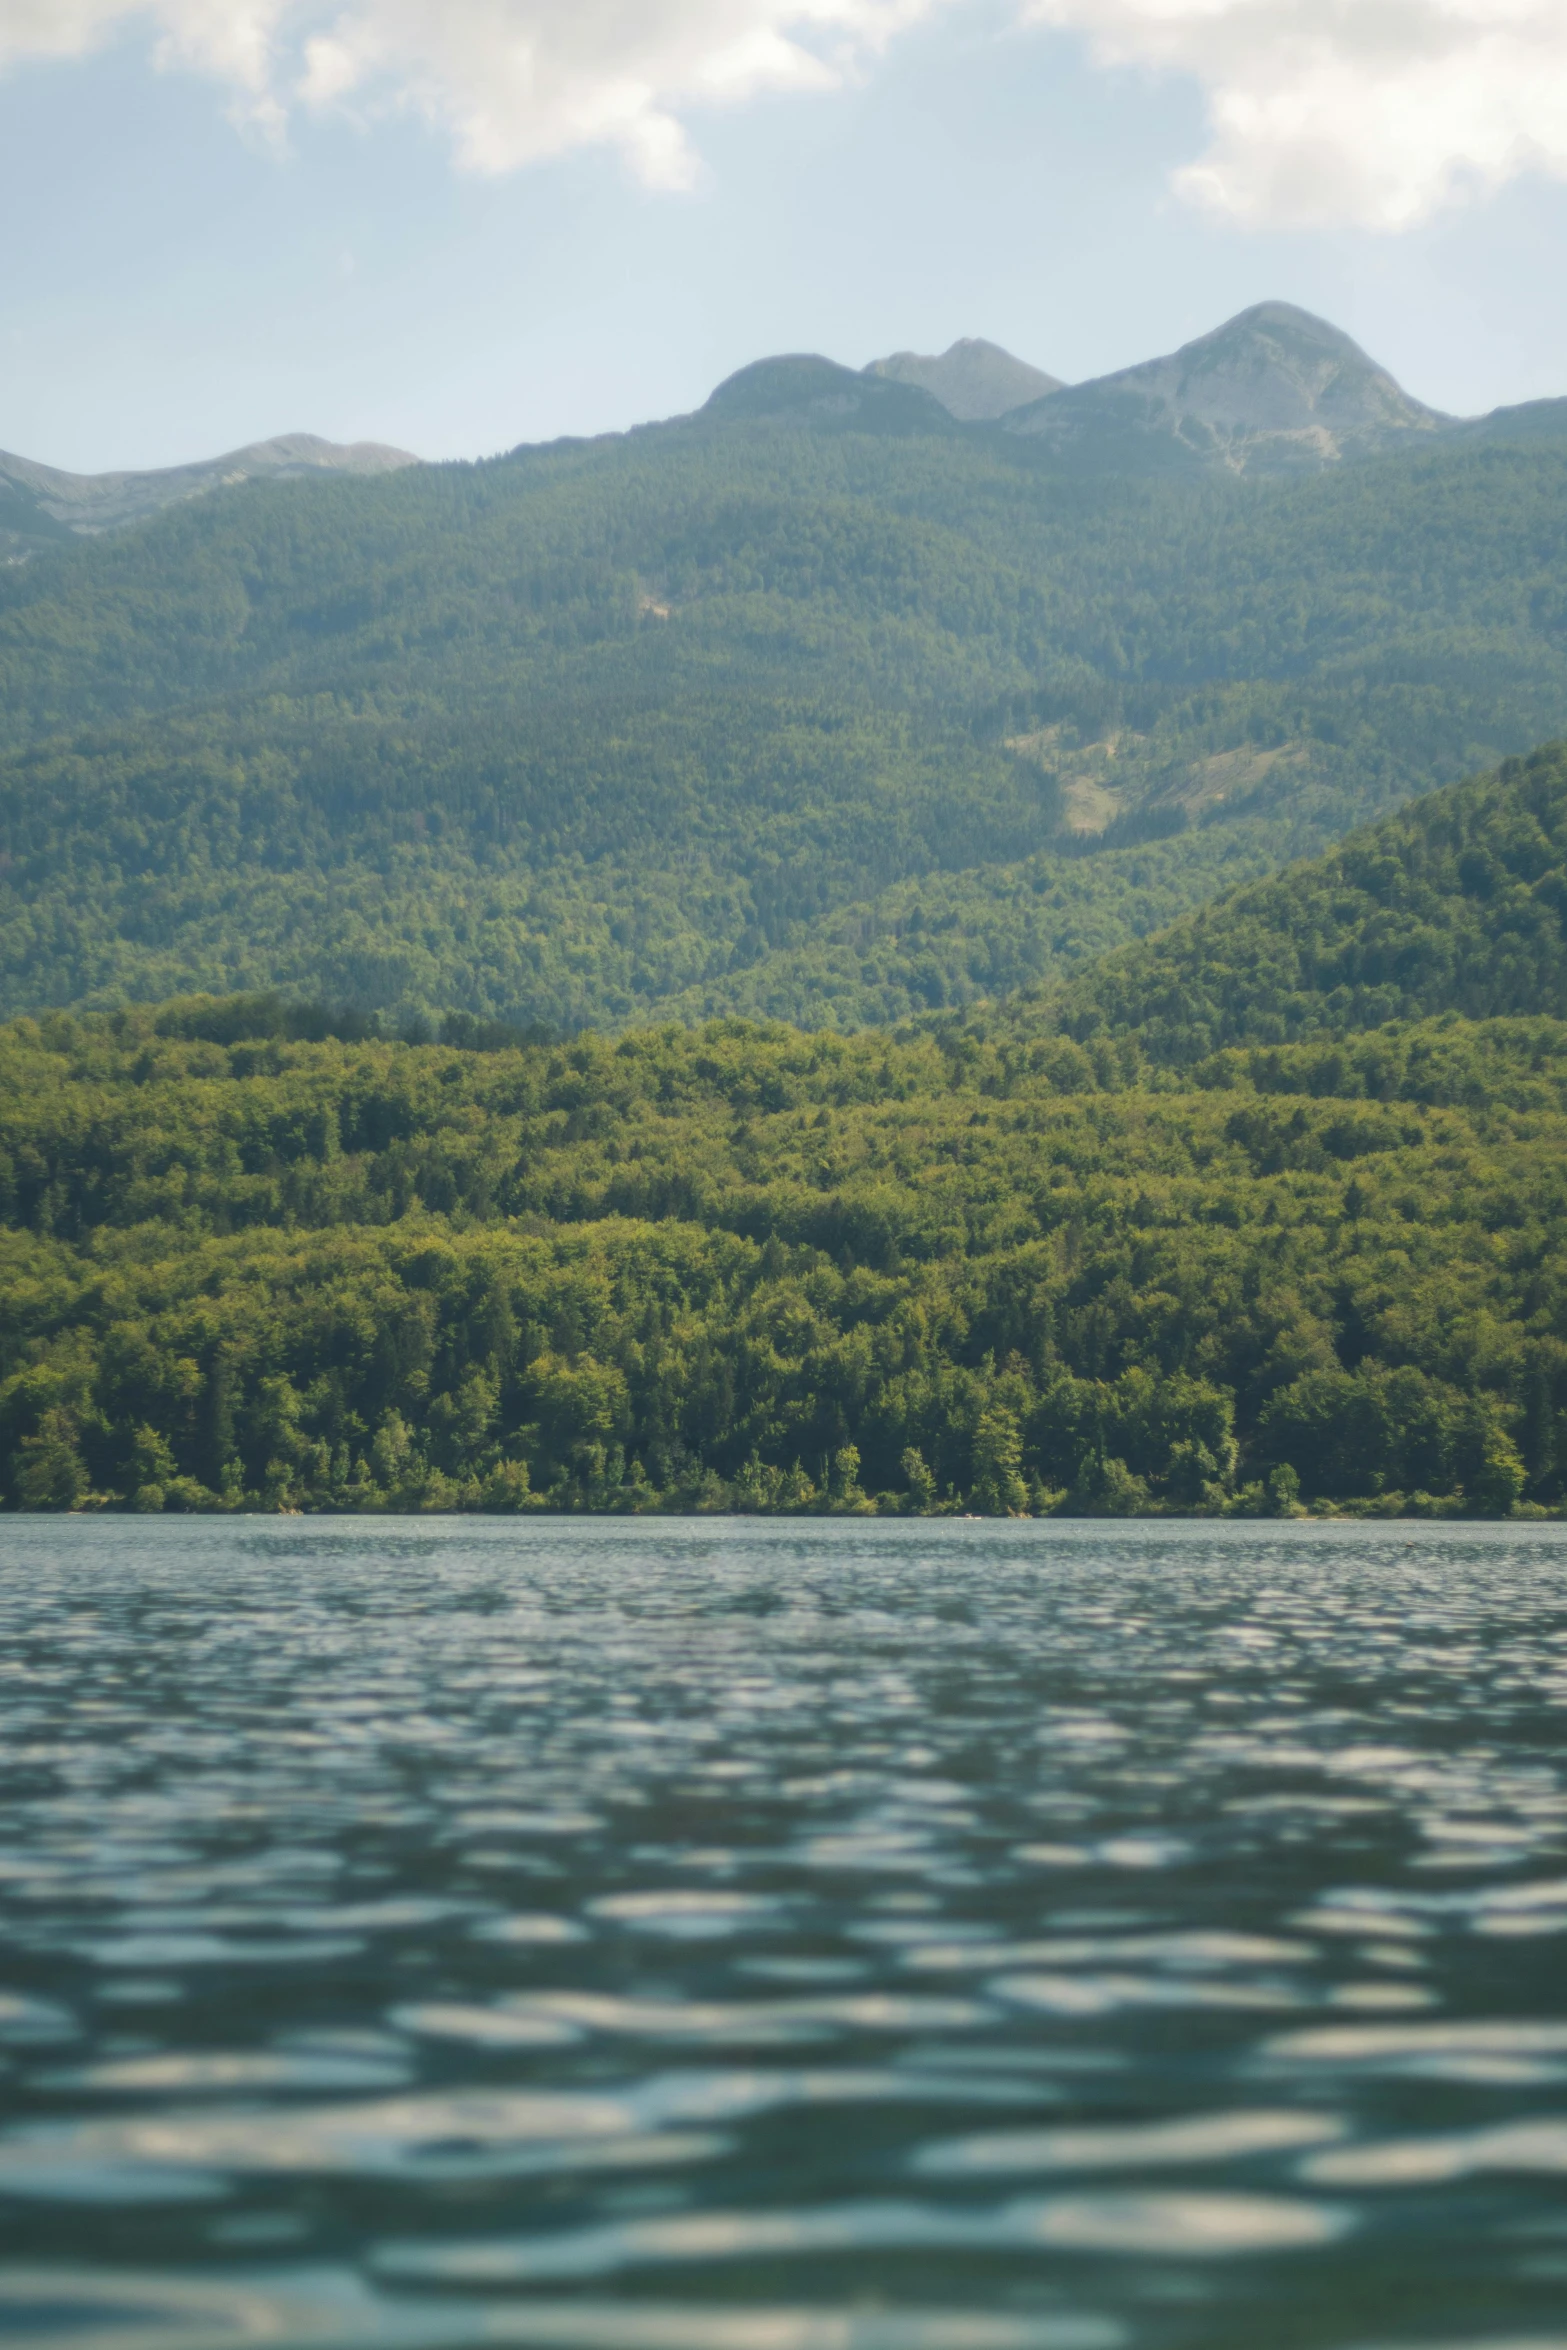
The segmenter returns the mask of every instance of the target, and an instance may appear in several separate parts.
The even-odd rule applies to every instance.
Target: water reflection
[[[0,1535],[0,2334],[53,2350],[227,2350],[230,2344],[551,2344],[676,2350],[1562,2350],[1567,2288],[1567,1541],[1557,1528],[782,1526],[9,1522]]]

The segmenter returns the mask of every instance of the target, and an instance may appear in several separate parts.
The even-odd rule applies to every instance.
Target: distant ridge
[[[1515,447],[1567,440],[1567,399],[1537,401],[1479,418],[1456,419],[1420,403],[1343,331],[1293,304],[1266,300],[1174,352],[1071,386],[981,337],[961,338],[938,356],[899,351],[854,370],[817,354],[785,354],[754,361],[721,382],[697,414],[702,423],[793,422],[816,430],[898,436],[992,430],[1024,443],[1071,472],[1089,474],[1312,473],[1358,459],[1450,440]],[[84,476],[0,450],[0,562],[15,564],[49,548],[123,527],[224,486],[332,474],[376,477],[421,464],[411,452],[371,441],[340,445],[310,434],[288,434],[184,466]]]
[[[1415,401],[1347,335],[1327,322],[1289,304],[1266,301],[1169,355],[1045,396],[1005,418],[1004,430],[1042,440],[1062,455],[1095,470],[1159,470],[1200,466],[1237,472],[1314,470],[1452,429],[1456,421]]]
[[[956,340],[941,356],[926,356],[904,351],[870,362],[864,374],[925,389],[960,421],[991,421],[1061,389],[1063,381],[1021,360],[994,343],[978,338]]]
[[[368,476],[388,473],[421,462],[409,452],[375,443],[335,444],[309,434],[290,434],[248,446],[212,459],[167,469],[80,475],[0,451],[0,541],[58,541],[67,536],[90,536],[138,521],[168,506],[246,481],[296,478],[324,472]]]

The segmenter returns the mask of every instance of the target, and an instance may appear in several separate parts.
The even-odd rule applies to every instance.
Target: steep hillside
[[[742,370],[693,418],[471,466],[411,467],[379,478],[240,484],[0,574],[0,1009],[272,986],[410,1017],[449,1011],[564,1027],[740,1007],[848,1027],[1042,981],[1401,802],[1567,729],[1567,646],[1559,557],[1567,527],[1567,428],[1489,440],[1411,430],[1411,448],[1288,478],[1080,474],[1039,437],[956,420],[927,390],[804,357]]]
[[[1082,1040],[1106,1032],[1133,1039],[1155,1061],[1190,1065],[1218,1048],[1347,1035],[1388,1022],[1457,1014],[1469,1018],[1561,1012],[1567,1005],[1567,746],[1558,743],[1481,780],[1435,793],[1311,863],[1295,867],[1187,918],[1144,944],[1115,954],[1066,989],[1053,1009],[1064,1031]]]

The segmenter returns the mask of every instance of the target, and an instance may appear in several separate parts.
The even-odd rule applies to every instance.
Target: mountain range
[[[1066,385],[985,342],[959,342],[938,358],[905,353],[870,363],[865,376],[927,393],[952,419],[1029,439],[1064,469],[1080,475],[1210,471],[1257,475],[1317,471],[1359,458],[1416,450],[1443,439],[1512,442],[1567,433],[1567,401],[1540,401],[1473,419],[1455,418],[1418,402],[1341,330],[1297,307],[1277,301],[1258,304],[1174,352],[1080,384]],[[912,411],[856,395],[847,371],[818,360],[808,390],[800,359],[759,362],[720,388],[713,401],[727,411],[740,394],[753,414],[811,405],[820,416],[856,414],[863,429],[910,427]]]
[[[18,478],[46,525],[0,574],[0,1010],[268,986],[410,1021],[450,1016],[570,1029],[733,1011],[852,1029],[1043,985],[1411,799],[1567,730],[1567,401],[1457,422],[1413,403],[1344,336],[1282,305],[1264,305],[1166,362],[966,419],[891,361],[862,372],[805,354],[741,369],[693,416],[461,466],[281,444],[284,479],[228,461],[149,478],[180,493],[131,527],[91,527],[123,510]],[[937,383],[961,403],[999,363],[964,347]]]
[[[741,370],[695,416],[462,467],[294,442],[169,475],[82,484],[18,465],[12,493],[35,526],[0,577],[0,1011],[0,1123],[0,1510],[753,1512],[1492,1517],[1567,1512],[1567,740],[1567,659],[1567,401],[1465,424],[1422,408],[1331,327],[1271,304],[1160,363],[1044,393],[987,345],[851,371],[803,354]]]
[[[719,418],[806,415],[820,424],[853,419],[856,430],[938,430],[938,418],[1024,437],[1072,471],[1130,473],[1213,469],[1242,473],[1310,470],[1451,436],[1517,439],[1564,430],[1564,404],[1548,400],[1466,421],[1431,409],[1409,395],[1346,334],[1302,309],[1277,301],[1257,305],[1173,353],[1073,386],[981,338],[962,338],[938,356],[899,351],[855,371],[813,354],[777,357],[750,364],[717,388],[702,413]],[[320,475],[380,476],[421,462],[407,451],[372,442],[338,445],[307,434],[290,434],[178,467],[82,476],[0,450],[0,558],[15,561],[65,538],[117,528],[220,488]]]

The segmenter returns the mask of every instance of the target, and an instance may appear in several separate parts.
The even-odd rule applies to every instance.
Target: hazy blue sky
[[[1346,0],[1217,0],[1236,39],[1214,51],[1210,0],[1192,0],[1180,45],[1170,0],[715,0],[444,0],[364,0],[352,16],[290,0],[0,0],[0,446],[79,470],[172,463],[290,428],[389,440],[430,456],[480,453],[563,432],[600,430],[692,407],[731,369],[770,350],[817,349],[849,363],[980,333],[1074,380],[1169,348],[1265,295],[1301,302],[1346,326],[1425,400],[1463,411],[1567,390],[1567,7],[1562,0],[1359,0],[1406,45],[1363,55],[1333,32]],[[1431,24],[1467,13],[1472,44],[1441,59],[1448,94],[1481,86],[1471,122],[1427,130]],[[497,17],[569,55],[491,106]],[[616,80],[626,23],[665,46]],[[1310,18],[1318,78],[1304,113],[1298,37]]]

